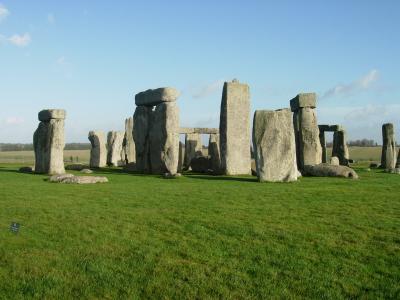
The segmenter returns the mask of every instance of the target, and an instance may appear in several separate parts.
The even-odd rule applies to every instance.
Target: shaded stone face
[[[210,134],[209,140],[208,153],[211,163],[211,168],[214,172],[215,173],[220,173],[221,169],[221,165],[220,146],[220,138],[219,134]]]
[[[259,110],[255,112],[253,122],[253,146],[257,171],[257,175],[260,182],[285,182],[296,181],[298,173],[296,159],[296,149],[292,113],[289,109],[277,110],[279,111]]]
[[[88,137],[89,140],[91,144],[90,161],[90,167],[93,168],[97,168],[104,167],[106,166],[107,158],[107,152],[106,141],[104,132],[100,131],[90,131]]]
[[[134,139],[133,137],[134,125],[133,117],[132,117],[125,120],[125,132],[123,144],[123,148],[125,157],[125,161],[128,165],[128,163],[136,162],[136,155]]]
[[[135,144],[136,156],[136,167],[139,172],[144,172],[146,173],[151,171],[150,158],[150,136],[149,138],[150,130],[150,126],[152,122],[152,107],[140,106],[135,108],[134,119],[134,129],[133,135]]]
[[[235,81],[230,82],[225,82],[222,95],[220,117],[220,126],[219,130],[220,134],[221,169],[224,174],[229,175],[251,174],[250,134],[250,97],[249,86]]]
[[[400,168],[400,151],[399,149],[398,154],[396,166],[396,168]]]
[[[330,165],[336,165],[334,166],[340,165],[340,162],[338,157],[336,156],[332,156],[330,159]]]
[[[185,147],[183,143],[179,141],[179,153],[178,168],[178,172],[182,172],[183,168],[184,159],[185,155]]]
[[[303,175],[307,176],[326,177],[340,177],[352,179],[358,179],[358,175],[352,168],[345,166],[335,165],[325,164],[321,163],[321,164],[310,166],[312,165],[308,165],[304,167]]]
[[[43,121],[45,122],[50,120],[51,119],[60,119],[64,120],[66,116],[66,111],[61,109],[46,109],[48,110],[43,110],[38,113],[38,117],[39,121]]]
[[[184,168],[185,170],[189,169],[192,159],[196,157],[201,156],[203,155],[202,150],[202,144],[201,135],[197,133],[187,133],[185,136],[185,151],[184,164]]]
[[[335,132],[334,131],[333,142],[332,156],[336,156],[339,160],[339,164],[341,165],[348,166],[349,164],[349,152],[347,144],[346,133],[344,130],[340,130]]]
[[[172,102],[176,101],[180,94],[176,89],[169,87],[164,87],[166,88],[150,89],[139,93],[135,95],[135,104],[138,106],[151,106],[149,107],[155,106],[164,102]]]
[[[107,165],[112,166],[122,166],[125,164],[125,160],[124,156],[123,147],[122,147],[124,135],[125,133],[122,131],[111,131],[108,133],[107,140],[107,146],[108,150],[107,157]]]
[[[65,146],[64,127],[65,110],[45,110],[39,113],[39,119],[44,120],[40,122],[38,127],[33,136],[33,140],[35,155],[35,172],[39,173],[56,174],[61,174],[65,173],[63,158],[63,151]],[[63,118],[57,119],[56,116],[61,116],[62,114]],[[58,113],[56,115],[51,113],[55,111]]]
[[[157,105],[153,113],[152,122],[150,129],[150,152],[151,172],[157,174],[163,174],[165,173],[176,174],[178,169],[179,153],[179,109],[175,102],[168,102]]]
[[[394,169],[396,166],[396,153],[397,155],[396,147],[394,129],[394,127],[392,123],[386,123],[388,124],[383,124],[382,129],[383,144],[382,148],[381,163],[382,168],[387,169]]]

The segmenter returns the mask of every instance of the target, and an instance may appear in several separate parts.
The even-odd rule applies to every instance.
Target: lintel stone
[[[52,119],[65,119],[66,115],[66,111],[62,109],[45,109],[47,110],[43,110],[38,113],[38,117],[39,121],[44,121],[44,122],[48,121]]]
[[[219,129],[217,128],[192,128],[182,127],[179,129],[179,133],[182,134],[189,134],[193,133],[200,134],[217,134],[219,133]]]
[[[139,93],[135,95],[135,104],[138,106],[155,106],[164,102],[172,102],[176,101],[180,94],[179,91],[174,88],[170,87],[163,87],[165,88],[150,89]]]
[[[298,110],[301,108],[316,108],[316,94],[314,93],[301,93],[291,100],[290,101],[291,110],[293,111],[293,112]]]

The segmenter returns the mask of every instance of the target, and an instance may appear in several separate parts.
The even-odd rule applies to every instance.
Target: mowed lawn
[[[357,170],[362,179],[356,181],[331,178],[303,178],[295,183],[257,183],[254,177],[217,177],[198,175],[187,175],[178,179],[168,180],[155,176],[127,174],[114,169],[95,172],[109,177],[109,183],[92,185],[65,185],[46,182],[47,176],[16,173],[18,166],[2,164],[0,168],[0,298],[11,299],[42,298],[53,299],[134,299],[141,298],[164,299],[196,299],[312,298],[317,299],[366,298],[400,299],[400,175],[386,174],[379,170]],[[21,223],[20,233],[13,233],[10,229],[11,222]]]

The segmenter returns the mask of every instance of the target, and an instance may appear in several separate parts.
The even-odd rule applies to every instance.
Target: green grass
[[[190,299],[218,298],[222,299],[287,298],[335,299],[342,298],[400,298],[400,176],[374,170],[370,172],[358,170],[361,179],[357,181],[331,178],[304,178],[293,184],[258,184],[253,177],[217,177],[190,175],[174,180],[166,180],[156,176],[133,175],[105,169],[95,174],[108,176],[110,183],[83,186],[55,184],[45,181],[46,176],[17,173],[15,165],[0,165],[0,298],[11,299],[42,298],[55,299],[113,299],[117,298]],[[19,234],[12,233],[8,228],[13,221],[21,223]]]
[[[27,164],[34,165],[34,151],[0,151],[0,163],[10,163]],[[64,161],[70,163],[68,162],[79,163],[88,163],[90,158],[90,150],[64,150]]]

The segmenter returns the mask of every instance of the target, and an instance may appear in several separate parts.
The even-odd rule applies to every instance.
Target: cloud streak
[[[17,117],[14,116],[6,118],[5,123],[5,124],[10,125],[19,125],[24,123],[24,119],[20,117]]]
[[[10,13],[9,11],[4,5],[0,4],[0,22],[6,19]]]
[[[357,80],[347,84],[340,84],[326,91],[320,98],[325,99],[337,96],[347,97],[355,94],[369,89],[373,87],[374,83],[379,79],[379,74],[378,70],[373,69],[365,75]]]
[[[22,34],[24,35],[15,34],[7,39],[10,43],[16,46],[20,47],[24,47],[28,46],[31,42],[31,37],[29,33]]]

